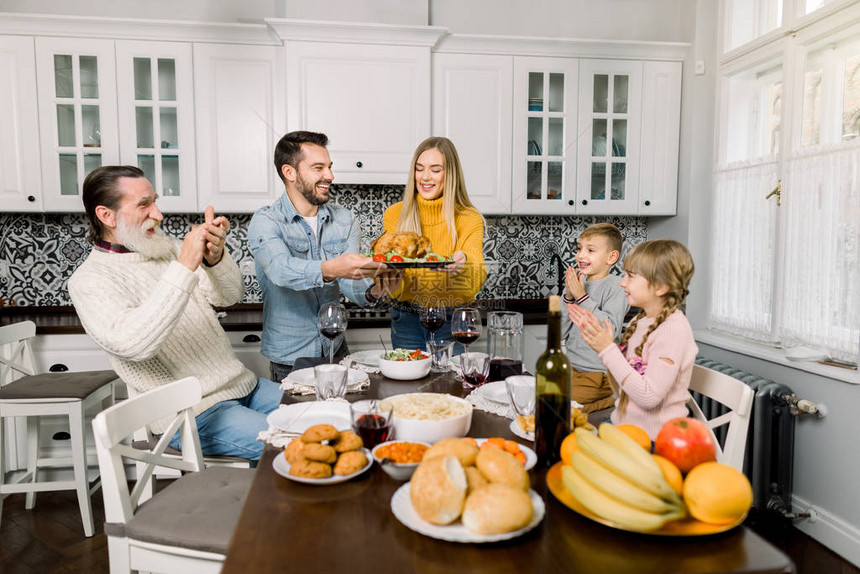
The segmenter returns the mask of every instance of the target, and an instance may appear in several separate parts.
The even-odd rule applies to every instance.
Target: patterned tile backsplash
[[[477,299],[537,299],[555,293],[558,280],[557,266],[551,264],[552,255],[558,253],[566,266],[572,262],[579,233],[589,225],[599,221],[609,221],[620,229],[624,238],[624,252],[646,239],[646,219],[639,217],[608,217],[488,216],[484,249],[489,278]],[[19,306],[71,305],[65,283],[89,252],[91,246],[85,241],[87,222],[84,214],[32,214],[0,212],[0,297],[12,297]],[[349,207],[360,220],[364,231],[362,249],[367,252],[371,240],[380,234],[383,209],[402,198],[403,186],[389,185],[342,185],[333,194],[333,202]],[[261,294],[253,272],[253,260],[247,245],[247,232],[251,214],[235,214],[229,216],[232,225],[228,240],[228,248],[245,274],[245,303],[261,302]],[[163,227],[168,236],[182,237],[193,225],[202,221],[202,215],[166,215]],[[617,265],[613,272],[620,273]]]

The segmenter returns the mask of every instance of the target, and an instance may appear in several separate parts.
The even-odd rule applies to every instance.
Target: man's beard
[[[117,225],[115,233],[120,244],[133,251],[152,259],[167,259],[175,254],[174,241],[165,235],[158,226],[159,222],[154,219],[148,219],[141,226],[136,226],[129,223],[124,216],[119,215],[117,219]],[[150,229],[154,231],[150,234],[146,232]]]
[[[327,203],[329,199],[321,197],[315,193],[316,185],[317,183],[324,182],[324,180],[320,180],[310,185],[304,180],[300,174],[297,174],[296,185],[297,189],[310,204],[318,206]]]

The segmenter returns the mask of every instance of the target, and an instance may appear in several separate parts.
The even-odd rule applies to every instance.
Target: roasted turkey
[[[410,258],[420,258],[426,256],[431,250],[431,245],[430,241],[426,236],[420,235],[414,232],[390,232],[384,234],[374,241],[372,245],[372,249],[373,253],[387,253],[392,251],[403,257]]]

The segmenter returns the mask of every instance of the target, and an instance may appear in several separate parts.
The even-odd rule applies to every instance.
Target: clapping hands
[[[583,340],[594,350],[599,353],[614,343],[614,332],[611,323],[607,318],[602,325],[598,318],[591,312],[578,305],[568,305],[568,314],[570,319],[577,327]]]

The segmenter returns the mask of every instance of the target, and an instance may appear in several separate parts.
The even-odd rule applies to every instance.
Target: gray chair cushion
[[[118,378],[115,372],[111,370],[103,371],[50,373],[33,375],[20,378],[0,388],[0,400],[41,399],[52,398],[59,399],[82,400],[106,384]]]
[[[133,518],[127,524],[105,523],[105,532],[108,536],[123,537],[141,541],[217,553],[226,554],[255,473],[252,469],[214,467],[198,472],[190,473],[175,481],[139,507]]]

